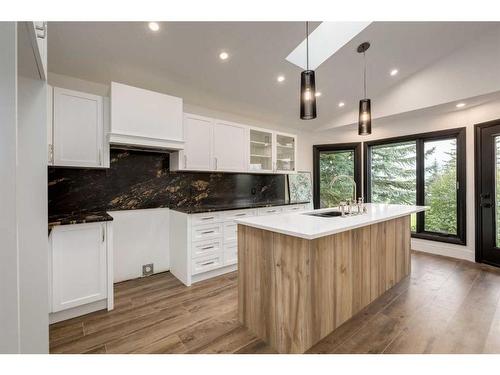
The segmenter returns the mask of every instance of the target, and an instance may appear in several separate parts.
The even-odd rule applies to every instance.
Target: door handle
[[[491,208],[492,206],[492,202],[490,193],[485,193],[480,195],[480,206],[483,208]]]

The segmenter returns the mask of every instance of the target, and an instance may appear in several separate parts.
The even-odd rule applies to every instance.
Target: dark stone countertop
[[[63,225],[76,224],[98,222],[111,221],[114,219],[108,213],[104,212],[70,212],[72,213],[53,215],[48,217],[48,226],[50,230],[53,226]]]
[[[281,202],[254,203],[245,203],[228,205],[206,206],[202,206],[198,207],[194,206],[188,207],[170,207],[170,209],[180,212],[188,214],[203,213],[210,212],[223,211],[245,209],[280,206],[284,206],[302,204],[306,204],[310,203],[309,201],[297,202],[293,202],[293,203],[281,201]]]
[[[256,208],[293,205],[311,203],[308,201],[291,203],[282,201],[280,202],[252,203],[245,203],[226,205],[200,206],[169,207],[169,208],[183,213],[190,214],[210,212],[221,211]],[[113,217],[106,212],[96,212],[82,211],[80,212],[73,212],[49,216],[48,221],[49,230],[55,226],[64,225],[88,223],[97,222],[112,221]]]

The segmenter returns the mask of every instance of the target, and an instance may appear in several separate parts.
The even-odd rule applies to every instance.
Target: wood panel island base
[[[239,223],[238,228],[238,265],[239,319],[242,324],[281,353],[302,353],[326,336],[390,288],[410,274],[410,216],[408,215],[312,239],[294,236]]]

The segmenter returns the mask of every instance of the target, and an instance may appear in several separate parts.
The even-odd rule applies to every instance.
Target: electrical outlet
[[[142,275],[143,277],[152,275],[154,271],[154,265],[152,262],[151,264],[147,264],[142,266]]]

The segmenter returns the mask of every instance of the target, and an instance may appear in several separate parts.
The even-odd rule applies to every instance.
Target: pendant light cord
[[[309,70],[309,63],[308,42],[308,34],[309,36],[308,27],[308,21],[306,21],[306,70]]]
[[[365,51],[363,51],[364,65],[364,99],[368,98],[367,97],[366,88],[366,56]]]

